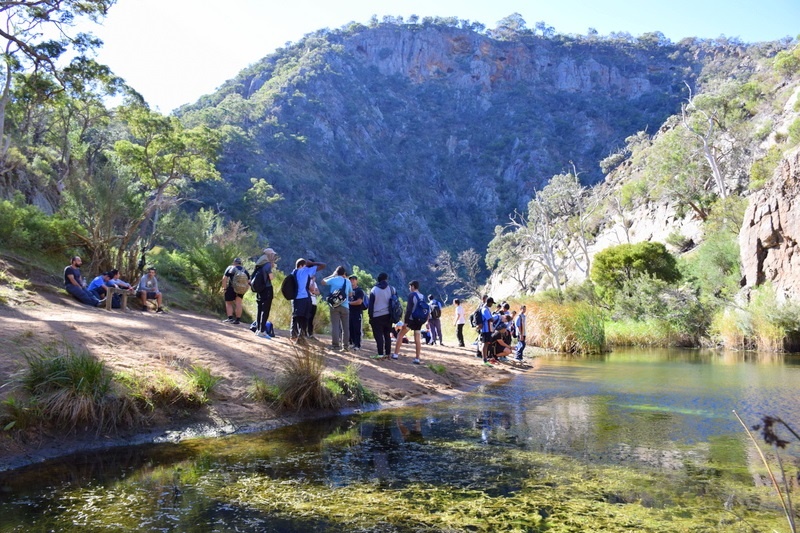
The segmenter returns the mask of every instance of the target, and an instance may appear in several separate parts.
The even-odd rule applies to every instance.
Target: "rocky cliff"
[[[245,221],[289,257],[310,255],[333,262],[387,271],[396,279],[421,278],[429,287],[435,277],[428,268],[441,249],[455,253],[472,248],[483,254],[497,224],[505,224],[513,210],[524,210],[534,192],[574,163],[586,185],[603,179],[597,162],[624,144],[624,138],[641,130],[656,130],[670,114],[674,114],[706,64],[696,45],[523,35],[501,40],[467,29],[437,25],[383,24],[318,32],[248,68],[216,92],[179,111],[185,122],[232,127],[244,133],[230,138],[219,167],[225,184],[204,186],[199,192],[200,200],[238,214],[244,209],[231,209],[255,177],[269,181],[285,199]]]
[[[776,290],[779,300],[796,300],[800,298],[800,221],[800,148],[783,159],[770,183],[762,190],[750,197],[739,239],[743,270],[743,287],[754,287],[767,282],[771,283]]]

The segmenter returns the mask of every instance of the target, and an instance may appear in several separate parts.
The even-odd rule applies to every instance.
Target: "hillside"
[[[227,136],[219,168],[224,181],[200,186],[197,197],[250,225],[286,257],[311,256],[332,263],[388,271],[395,280],[419,278],[430,287],[435,277],[428,267],[440,251],[485,250],[496,224],[504,224],[513,210],[524,210],[528,201],[554,175],[576,166],[586,186],[601,181],[600,160],[624,146],[626,138],[641,130],[656,131],[705,80],[747,74],[755,65],[748,54],[775,53],[771,48],[689,40],[676,44],[655,36],[619,38],[540,36],[525,32],[483,32],[442,24],[381,24],[368,27],[356,24],[343,30],[321,30],[245,69],[216,92],[178,111],[184,123],[226,128]],[[253,179],[265,179],[283,199],[261,210],[249,209],[243,198]]]

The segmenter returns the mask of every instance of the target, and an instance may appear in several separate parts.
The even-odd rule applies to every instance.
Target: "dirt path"
[[[223,324],[219,319],[176,310],[163,314],[88,308],[69,298],[46,292],[39,294],[22,291],[7,298],[9,305],[0,305],[0,384],[7,383],[13,374],[22,368],[26,351],[48,343],[63,342],[82,348],[104,361],[113,370],[151,375],[161,371],[179,376],[192,365],[207,367],[224,380],[216,387],[211,405],[181,418],[154,419],[149,428],[113,435],[70,435],[40,433],[26,439],[0,434],[0,471],[76,451],[125,444],[181,439],[197,435],[214,435],[271,428],[294,421],[247,397],[254,375],[270,382],[281,368],[280,359],[293,356],[295,352],[284,331],[277,331],[278,336],[270,340],[259,339],[244,325]],[[376,352],[374,340],[365,340],[362,351],[350,354],[326,350],[331,338],[323,334],[312,345],[324,350],[328,368],[337,370],[352,362],[360,364],[359,374],[364,384],[380,396],[383,408],[452,397],[473,389],[480,384],[501,380],[531,369],[505,365],[495,368],[484,366],[470,348],[423,346],[422,365],[412,365],[410,356],[394,361],[374,361],[368,357]],[[446,373],[439,376],[426,366],[427,362],[444,365]],[[0,387],[0,401],[12,394],[12,386]],[[413,346],[404,345],[402,352],[413,355]]]

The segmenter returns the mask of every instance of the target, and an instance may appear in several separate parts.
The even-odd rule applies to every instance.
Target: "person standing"
[[[361,350],[362,328],[362,320],[363,312],[366,308],[366,295],[364,290],[358,286],[358,279],[354,274],[349,277],[352,288],[352,294],[349,299],[349,327],[350,345],[356,350]]]
[[[242,260],[238,257],[234,259],[232,264],[226,268],[221,281],[224,289],[224,298],[227,318],[224,322],[236,324],[240,324],[242,312],[242,300],[244,295],[248,289],[250,280],[250,275],[242,265]]]
[[[527,332],[527,325],[526,306],[521,304],[520,311],[516,318],[515,323],[518,339],[519,339],[515,349],[515,358],[518,362],[523,360],[523,352],[526,346]]]
[[[349,298],[353,291],[351,283],[347,277],[345,268],[342,266],[338,266],[334,273],[322,281],[330,288],[331,293],[327,300],[330,308],[331,335],[332,341],[331,349],[349,352],[350,337],[349,318],[350,320]]]
[[[82,264],[82,259],[78,256],[73,256],[70,263],[64,270],[64,276],[65,290],[71,295],[83,304],[95,307],[101,307],[106,301],[95,297],[97,296],[85,288],[85,281],[82,276],[80,268]]]
[[[420,364],[421,346],[421,336],[420,331],[425,321],[413,318],[415,309],[419,305],[424,303],[424,297],[419,291],[419,282],[414,280],[409,283],[409,288],[410,292],[408,298],[404,319],[399,332],[398,332],[392,359],[397,359],[402,345],[402,339],[408,330],[413,331],[414,335],[416,358],[411,362],[414,364]]]
[[[480,336],[480,340],[482,343],[481,351],[484,364],[489,364],[489,348],[492,341],[492,335],[494,331],[494,322],[491,308],[494,304],[493,298],[488,297],[481,309],[482,323]]]
[[[290,275],[296,276],[297,286],[297,292],[295,297],[292,301],[291,338],[291,342],[298,342],[303,335],[308,331],[308,321],[311,311],[311,300],[310,293],[308,292],[312,276],[326,267],[325,263],[317,262],[313,260],[306,260],[303,258],[298,258],[295,269]]]
[[[391,318],[390,303],[391,297],[395,293],[395,289],[388,284],[388,274],[383,272],[378,275],[376,286],[371,289],[368,308],[368,315],[377,346],[377,352],[376,359],[383,359],[389,356],[391,349],[391,334],[393,327]]]
[[[456,331],[458,343],[459,347],[465,347],[465,343],[463,333],[464,326],[466,321],[465,311],[461,303],[461,299],[455,299],[454,302],[456,306],[455,313],[455,318],[454,323],[456,327]]]
[[[162,294],[159,290],[155,267],[149,267],[146,273],[142,277],[139,282],[137,291],[142,303],[143,311],[147,312],[147,299],[156,300],[157,304],[157,313],[163,313],[165,312],[162,306]]]
[[[305,333],[306,337],[310,339],[314,339],[314,318],[315,318],[318,306],[318,301],[320,293],[319,288],[316,282],[316,276],[311,276],[308,290],[311,303],[309,316],[307,321],[307,325]]]
[[[250,284],[251,288],[256,294],[257,311],[256,320],[256,330],[255,335],[262,338],[268,339],[272,338],[266,331],[266,325],[268,321],[274,296],[274,291],[272,283],[274,276],[273,270],[274,270],[277,255],[272,248],[267,248],[262,251],[262,256],[258,258]]]
[[[443,340],[441,322],[441,317],[443,306],[442,302],[434,298],[433,294],[428,294],[428,304],[430,308],[428,323],[429,327],[428,328],[431,338],[431,344],[436,344],[437,338],[440,345],[443,345]]]

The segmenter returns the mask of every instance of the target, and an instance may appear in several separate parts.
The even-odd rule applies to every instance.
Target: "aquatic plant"
[[[600,309],[586,304],[578,303],[540,303],[529,308],[529,335],[533,340],[533,344],[547,349],[565,353],[589,354],[600,353],[605,350],[605,335],[603,313]]]

